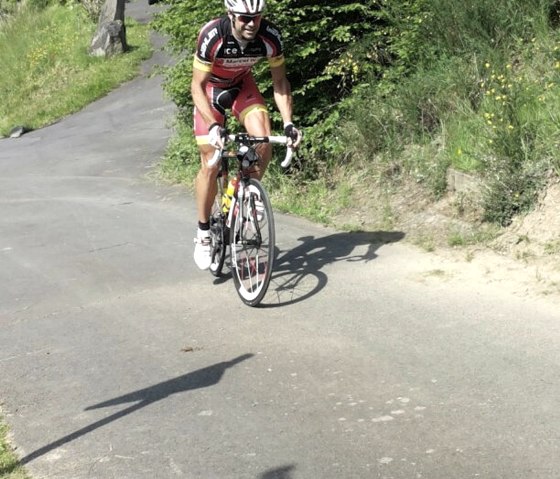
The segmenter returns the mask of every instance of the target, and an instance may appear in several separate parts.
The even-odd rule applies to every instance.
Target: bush
[[[308,125],[328,116],[334,103],[348,94],[354,84],[365,77],[373,63],[366,58],[366,52],[352,53],[352,46],[359,43],[360,39],[374,31],[380,21],[378,17],[379,9],[377,0],[367,0],[361,3],[348,1],[333,2],[319,1],[271,0],[268,4],[267,17],[282,29],[287,61],[287,67],[295,98],[295,104],[299,117],[299,124]],[[155,28],[170,37],[170,45],[174,52],[185,55],[185,61],[171,70],[166,83],[172,99],[180,107],[190,107],[190,98],[183,94],[183,85],[190,83],[190,65],[198,31],[205,21],[225,13],[221,2],[210,2],[199,0],[188,2],[176,2],[169,0],[169,9],[158,16],[154,23]],[[256,77],[266,97],[270,97],[268,90],[271,85],[267,68],[256,69]]]
[[[555,29],[560,22],[558,0],[478,0],[466,2],[443,0],[365,0],[360,3],[349,0],[269,0],[268,18],[278,24],[284,35],[288,74],[293,88],[296,123],[304,128],[306,136],[297,170],[298,181],[310,181],[337,168],[367,165],[377,172],[380,179],[397,174],[408,174],[430,186],[436,195],[445,192],[446,169],[450,165],[468,171],[476,171],[487,179],[488,189],[485,199],[486,219],[506,225],[514,214],[529,208],[546,172],[551,169],[560,170],[560,133],[558,129],[560,105],[560,44]],[[223,13],[222,2],[168,0],[170,8],[156,19],[156,28],[170,37],[170,46],[181,58],[168,73],[165,84],[166,91],[185,114],[186,124],[190,121],[190,83],[193,50],[201,23]],[[266,98],[271,99],[271,81],[265,63],[256,69],[256,78]],[[273,122],[278,126],[278,116],[272,104]]]

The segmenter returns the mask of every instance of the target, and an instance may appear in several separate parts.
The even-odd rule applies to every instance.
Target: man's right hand
[[[208,133],[209,140],[209,144],[213,146],[217,149],[223,149],[225,144],[225,139],[227,135],[226,129],[222,127],[218,122],[212,124],[209,128],[209,135]]]

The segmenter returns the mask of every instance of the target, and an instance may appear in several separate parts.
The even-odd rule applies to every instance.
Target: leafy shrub
[[[306,115],[300,119],[305,124],[313,124],[320,118],[327,117],[334,103],[349,93],[354,85],[367,78],[372,71],[379,71],[378,64],[385,60],[382,54],[360,46],[361,40],[375,34],[384,21],[380,4],[377,0],[367,0],[363,2],[344,1],[332,2],[308,0],[270,0],[268,4],[267,17],[277,24],[282,31],[287,59],[287,67],[298,110]],[[167,11],[158,16],[154,24],[158,30],[170,36],[170,45],[175,52],[192,55],[197,33],[204,22],[214,17],[225,13],[221,2],[208,2],[200,0],[189,2],[175,2],[168,0],[170,5]],[[257,79],[265,90],[270,87],[267,70],[263,68],[258,71]],[[171,81],[183,82],[182,77],[190,73],[181,67],[181,73],[173,74]],[[179,97],[176,101],[180,107],[188,102],[187,98]]]
[[[556,30],[560,22],[558,0],[365,0],[360,3],[349,0],[269,0],[268,18],[278,24],[284,35],[288,73],[294,93],[295,121],[305,129],[305,142],[301,150],[301,160],[293,174],[301,181],[311,181],[319,176],[329,178],[329,171],[354,165],[367,165],[377,171],[380,179],[400,174],[408,174],[430,186],[436,195],[445,192],[445,174],[449,164],[468,171],[474,170],[486,178],[488,188],[484,199],[487,220],[507,225],[513,215],[530,207],[547,171],[551,169],[560,170],[560,132],[558,128],[560,105],[560,45]],[[191,109],[190,86],[193,48],[202,23],[223,13],[223,2],[165,0],[170,7],[156,19],[156,28],[170,37],[170,45],[180,58],[166,76],[165,90],[182,111],[188,135]],[[256,69],[256,78],[266,98],[271,99],[271,83],[266,63]],[[193,155],[184,142],[177,142],[182,147],[185,155]],[[273,122],[278,125],[278,116],[272,104]]]

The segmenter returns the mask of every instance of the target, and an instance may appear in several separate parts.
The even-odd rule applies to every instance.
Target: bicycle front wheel
[[[268,195],[263,185],[257,179],[251,179],[244,185],[242,198],[238,199],[235,209],[230,231],[230,249],[232,274],[236,289],[243,302],[250,306],[256,306],[261,302],[265,295],[270,282],[274,261],[275,233],[273,212]]]

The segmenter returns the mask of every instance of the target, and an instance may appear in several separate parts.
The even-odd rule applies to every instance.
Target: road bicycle
[[[275,246],[275,231],[273,211],[267,191],[260,181],[252,177],[260,158],[255,146],[265,143],[286,145],[286,155],[281,164],[285,169],[291,162],[293,151],[289,146],[289,138],[285,136],[273,136],[253,137],[245,133],[227,134],[225,149],[218,150],[209,162],[209,167],[219,162],[217,181],[217,193],[212,207],[210,220],[211,260],[210,272],[217,277],[221,276],[229,246],[231,272],[236,290],[242,301],[249,306],[257,306],[263,299],[269,285],[274,264]],[[229,171],[232,160],[237,166],[231,179]]]

